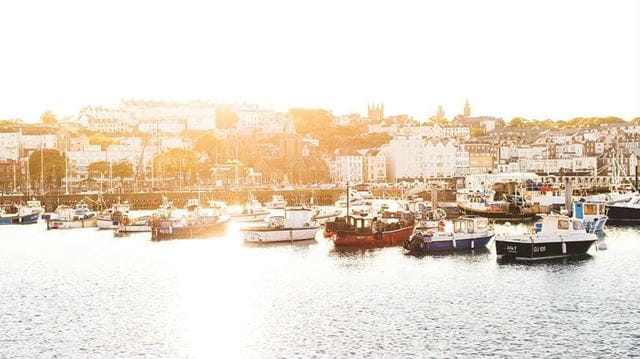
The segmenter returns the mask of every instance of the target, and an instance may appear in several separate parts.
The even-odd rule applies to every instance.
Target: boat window
[[[467,221],[467,233],[473,233],[474,231],[474,223],[473,221],[469,221],[468,223]]]
[[[560,229],[565,230],[569,229],[569,221],[567,220],[558,220],[557,228]]]
[[[454,224],[454,232],[458,233],[462,233],[466,231],[466,222],[464,221],[456,221]]]
[[[581,221],[573,221],[573,229],[576,230],[583,230],[584,228],[584,223]]]
[[[584,213],[587,215],[593,215],[597,214],[596,204],[585,204],[584,209]]]

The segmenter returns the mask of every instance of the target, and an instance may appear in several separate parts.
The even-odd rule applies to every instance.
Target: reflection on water
[[[117,239],[111,232],[92,229],[45,231],[43,225],[0,228],[0,357],[204,357],[329,357],[482,356],[619,356],[637,351],[640,340],[640,291],[638,261],[640,254],[640,237],[636,228],[611,228],[606,237],[607,251],[592,251],[586,258],[527,264],[497,262],[493,249],[415,257],[405,254],[400,247],[359,250],[337,250],[320,233],[316,241],[258,246],[242,244],[237,224],[232,225],[227,236],[201,240],[149,241],[149,234],[135,233]],[[498,226],[496,232],[525,230],[520,226]]]

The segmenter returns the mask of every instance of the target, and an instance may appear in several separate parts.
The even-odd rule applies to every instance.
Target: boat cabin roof
[[[585,232],[584,223],[581,219],[573,219],[567,216],[555,214],[551,214],[543,217],[542,221],[542,227],[540,233],[545,234],[551,234],[553,235],[574,233]]]

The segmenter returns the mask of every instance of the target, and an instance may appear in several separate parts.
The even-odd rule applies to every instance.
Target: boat
[[[494,231],[489,227],[488,219],[478,216],[466,215],[453,220],[453,231],[446,232],[442,231],[436,232],[432,230],[422,231],[417,231],[411,238],[406,240],[403,244],[404,248],[411,253],[418,254],[426,254],[441,251],[469,250],[485,248],[494,236]]]
[[[96,227],[97,225],[95,212],[92,212],[84,202],[80,202],[74,207],[63,205],[57,207],[55,214],[55,218],[49,219],[47,221],[47,229],[62,229],[81,228]]]
[[[231,220],[238,222],[249,222],[264,221],[265,219],[270,213],[267,209],[262,206],[258,200],[254,199],[250,199],[244,207],[240,213],[231,213]]]
[[[23,224],[30,224],[37,223],[41,212],[36,211],[31,208],[26,206],[16,205],[9,205],[7,206],[0,207],[0,225]]]
[[[325,224],[329,221],[333,221],[338,216],[342,215],[342,210],[334,208],[328,207],[322,207],[316,206],[312,208],[313,214],[313,219],[321,225]]]
[[[443,209],[439,208],[432,209],[431,206],[420,198],[415,198],[404,203],[405,209],[412,213],[416,222],[416,231],[421,231],[423,230],[443,227],[447,214]]]
[[[26,207],[30,209],[31,209],[32,212],[36,212],[40,215],[42,215],[45,211],[43,206],[42,205],[41,201],[37,200],[34,198],[31,199],[26,202]]]
[[[312,209],[302,207],[300,208],[287,208],[284,212],[284,216],[274,216],[270,217],[268,224],[265,226],[245,228],[241,229],[244,241],[248,243],[264,243],[287,242],[310,240],[315,239],[315,235],[320,230],[320,225],[314,219]]]
[[[336,218],[334,222],[327,222],[331,235],[335,247],[355,247],[357,248],[395,246],[400,245],[413,233],[415,224],[413,217],[410,213],[405,212],[387,213],[382,217],[358,217],[350,215],[343,217]]]
[[[461,213],[465,215],[476,215],[491,219],[495,221],[524,222],[529,221],[533,221],[536,216],[531,209],[517,203],[516,201],[494,200],[495,195],[495,191],[491,190],[486,190],[468,191],[458,191],[456,201]],[[518,200],[524,200],[520,198]]]
[[[570,218],[564,215],[553,214],[542,217],[540,232],[520,234],[503,234],[495,236],[495,243],[498,259],[525,260],[535,260],[559,258],[584,255],[597,240],[597,236],[593,233],[589,233],[585,230],[584,221]]]
[[[151,219],[151,226],[152,240],[174,239],[181,238],[197,238],[213,234],[221,234],[226,232],[227,224],[230,220],[230,216],[226,212],[226,203],[215,201],[210,201],[208,207],[197,207],[181,215],[179,215],[170,208],[160,208],[158,212],[153,215]]]
[[[130,209],[128,202],[118,203],[112,204],[112,207],[105,210],[99,214],[98,214],[96,218],[97,226],[100,229],[117,229],[120,223],[127,214],[129,213]]]
[[[116,234],[124,233],[128,233],[151,232],[151,216],[145,216],[137,218],[130,219],[128,215],[124,215],[124,218],[120,221],[116,230]]]
[[[606,214],[606,203],[602,201],[587,200],[583,199],[582,200],[573,202],[572,219],[582,220],[585,226],[585,230],[590,233],[603,231],[608,218]]]
[[[339,197],[338,201],[335,202],[334,206],[344,208],[349,206],[353,206],[364,205],[366,201],[362,197],[362,193],[352,188],[347,188],[347,194],[343,194]]]
[[[611,224],[640,224],[640,195],[637,194],[630,199],[620,202],[610,203],[606,205],[606,214],[608,217],[608,222]]]
[[[287,205],[287,202],[282,195],[273,195],[271,201],[265,203],[266,207],[269,209],[285,209]]]

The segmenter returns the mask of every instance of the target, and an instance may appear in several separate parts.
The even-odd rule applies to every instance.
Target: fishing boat
[[[489,226],[488,219],[482,217],[469,215],[459,217],[453,221],[453,231],[447,232],[442,231],[436,232],[432,230],[420,231],[415,234],[403,243],[403,247],[411,253],[418,254],[426,254],[441,251],[468,250],[484,248],[488,245],[494,235],[494,231]]]
[[[285,209],[287,205],[287,202],[282,195],[273,195],[271,201],[265,203],[266,207],[269,209]]]
[[[464,190],[457,193],[457,204],[462,214],[471,215],[476,215],[491,219],[495,221],[523,222],[527,221],[531,221],[537,216],[530,209],[514,201],[494,200],[495,195],[495,191],[491,190],[484,190],[472,191]]]
[[[181,215],[179,215],[170,208],[161,208],[157,213],[152,216],[151,223],[152,240],[174,239],[181,238],[199,238],[208,235],[225,233],[230,217],[226,212],[226,205],[222,202],[210,201],[208,207],[197,207]]]
[[[55,214],[55,218],[47,220],[47,229],[62,229],[81,228],[96,227],[97,225],[95,212],[92,212],[84,202],[80,202],[74,207],[63,205],[57,207]]]
[[[43,206],[42,205],[41,201],[37,200],[34,197],[33,199],[26,201],[26,207],[29,208],[32,212],[36,212],[40,215],[44,213],[45,211]]]
[[[495,236],[495,243],[498,259],[527,260],[533,260],[548,259],[584,255],[597,239],[596,234],[585,231],[584,221],[561,215],[554,214],[542,217],[540,232],[521,234],[503,234]]]
[[[274,216],[270,217],[268,224],[265,226],[245,228],[241,229],[244,241],[248,243],[264,243],[287,242],[310,240],[314,239],[316,234],[320,230],[320,225],[313,219],[313,210],[303,207],[301,208],[287,208],[284,213],[284,216]]]
[[[358,217],[350,215],[343,217],[336,218],[335,221],[326,223],[330,226],[331,236],[335,247],[355,247],[357,248],[395,246],[400,245],[413,233],[415,225],[413,217],[410,213],[402,212],[385,213],[384,217]]]
[[[98,214],[96,218],[97,226],[100,229],[118,229],[120,223],[127,214],[129,213],[130,209],[128,202],[119,202],[112,205],[112,207],[105,210],[99,214]]]
[[[355,189],[351,188],[347,188],[347,194],[344,194],[339,197],[338,201],[336,201],[334,205],[337,207],[343,207],[363,205],[365,204],[365,199],[363,199],[361,193]]]
[[[264,221],[265,219],[270,213],[267,209],[262,206],[258,200],[253,198],[249,200],[240,213],[231,213],[231,220],[235,222],[249,222]]]
[[[416,231],[422,231],[422,230],[438,228],[443,226],[447,215],[443,209],[439,208],[432,209],[431,206],[420,198],[416,198],[408,201],[404,202],[404,208],[410,212],[413,213],[416,224]]]
[[[612,224],[640,224],[640,195],[637,194],[630,199],[620,202],[610,203],[606,205],[606,213],[608,217],[608,222]]]
[[[7,206],[0,207],[0,225],[21,224],[30,224],[37,223],[40,213],[27,206],[15,205],[9,205]]]

